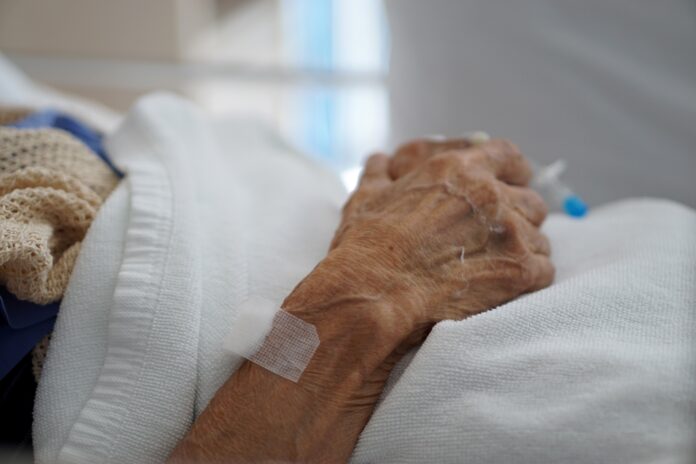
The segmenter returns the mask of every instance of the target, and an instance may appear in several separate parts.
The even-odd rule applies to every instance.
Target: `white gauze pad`
[[[319,338],[315,327],[299,318],[281,309],[271,301],[264,298],[253,296],[242,303],[233,326],[224,341],[223,348],[241,356],[262,367],[296,383],[311,359],[319,344]]]

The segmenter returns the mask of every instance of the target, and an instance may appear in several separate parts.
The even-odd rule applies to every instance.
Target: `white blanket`
[[[142,99],[109,142],[110,153],[129,176],[105,204],[87,236],[63,303],[36,400],[34,440],[38,462],[156,462],[164,459],[240,360],[221,350],[224,335],[233,323],[238,306],[251,293],[279,302],[325,253],[345,195],[337,179],[282,145],[260,127],[244,123],[212,122],[183,101],[165,95]],[[553,216],[545,226],[553,241],[558,278],[553,287],[465,321],[440,323],[417,354],[401,363],[390,380],[389,391],[361,436],[354,462],[679,462],[685,460],[694,434],[694,362],[693,353],[696,264],[696,214],[687,208],[666,201],[636,200],[609,206],[579,222]]]
[[[544,227],[551,239],[558,277],[552,287],[521,298],[486,313],[461,321],[438,324],[390,391],[363,432],[354,456],[355,462],[403,463],[441,462],[462,463],[692,463],[696,453],[696,229],[696,213],[672,202],[653,200],[630,200],[604,207],[580,221],[553,215]]]
[[[238,305],[251,293],[280,302],[325,254],[346,192],[338,180],[299,154],[294,154],[255,124],[224,122],[219,127],[187,103],[170,96],[153,96],[141,101],[107,143],[112,158],[129,174],[103,208],[86,238],[63,301],[36,401],[34,439],[38,462],[161,462],[241,360],[222,351],[223,338],[234,320]]]

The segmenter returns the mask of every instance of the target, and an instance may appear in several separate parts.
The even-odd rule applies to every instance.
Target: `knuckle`
[[[453,162],[451,156],[447,153],[430,158],[427,163],[427,169],[429,172],[437,177],[441,177],[445,175],[452,170],[453,166]]]
[[[389,174],[392,178],[397,179],[403,176],[418,167],[432,155],[432,151],[427,141],[421,140],[415,140],[400,146],[395,152],[389,163]]]
[[[518,223],[514,221],[509,220],[504,222],[500,228],[501,231],[499,240],[504,243],[505,250],[512,255],[522,255],[527,253],[528,247],[521,229],[522,229]]]
[[[483,171],[479,168],[486,163],[484,162],[485,155],[480,150],[476,149],[450,149],[438,153],[429,159],[432,168],[439,171],[454,173],[460,175]]]
[[[518,147],[508,140],[502,139],[496,139],[488,143],[481,146],[481,147],[489,158],[503,162],[507,162],[519,164],[523,162],[524,157]]]
[[[544,200],[538,193],[531,189],[526,187],[517,187],[505,186],[504,191],[505,198],[510,207],[517,211],[535,225],[541,224],[546,217],[548,212],[548,208]]]
[[[517,221],[514,220],[510,217],[508,217],[501,221],[501,227],[500,227],[504,234],[505,239],[508,240],[514,239],[516,240],[521,237],[521,228]]]
[[[512,214],[509,210],[505,210],[502,219],[496,222],[497,226],[492,229],[491,240],[499,246],[499,249],[509,256],[516,259],[525,260],[532,257],[533,253],[550,254],[550,246],[546,237],[537,229],[519,216]]]
[[[468,166],[474,166],[486,164],[488,156],[486,149],[482,146],[478,146],[471,149],[466,150],[461,152],[461,158],[464,163]]]
[[[424,139],[417,139],[408,142],[400,146],[395,152],[395,156],[418,157],[426,154],[430,152],[431,144],[430,142]]]
[[[461,165],[465,158],[463,155],[463,151],[459,150],[450,149],[442,152],[438,155],[448,160],[451,164],[456,165]]]
[[[522,157],[522,153],[516,145],[510,141],[506,139],[496,139],[495,141],[498,145],[501,152],[514,157]]]
[[[494,207],[496,214],[498,208],[501,203],[501,191],[496,182],[492,177],[483,175],[477,175],[475,179],[469,179],[469,187],[467,190],[467,195],[469,200],[472,204],[472,206],[480,210],[487,208]]]

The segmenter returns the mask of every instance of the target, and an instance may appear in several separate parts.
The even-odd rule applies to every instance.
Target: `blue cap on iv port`
[[[587,214],[588,208],[587,204],[579,197],[575,195],[569,195],[564,199],[563,204],[563,209],[569,216],[578,218],[583,217]]]

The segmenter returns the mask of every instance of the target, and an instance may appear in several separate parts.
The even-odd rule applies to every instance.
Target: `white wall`
[[[563,157],[569,161],[568,182],[593,205],[622,197],[647,195],[672,198],[696,207],[696,9],[693,0],[421,0],[387,0],[387,6],[392,32],[392,57],[389,81],[393,142],[424,134],[443,133],[452,135],[477,128],[515,141],[527,155],[545,163]]]
[[[379,0],[0,0],[0,50],[32,78],[65,91],[100,101],[120,111],[126,111],[139,96],[152,91],[163,90],[179,92],[214,114],[235,114],[266,121],[302,149],[340,171],[353,168],[368,152],[384,148],[388,126],[388,109],[385,85],[385,51],[383,11]],[[325,66],[317,66],[316,58],[325,58]]]

